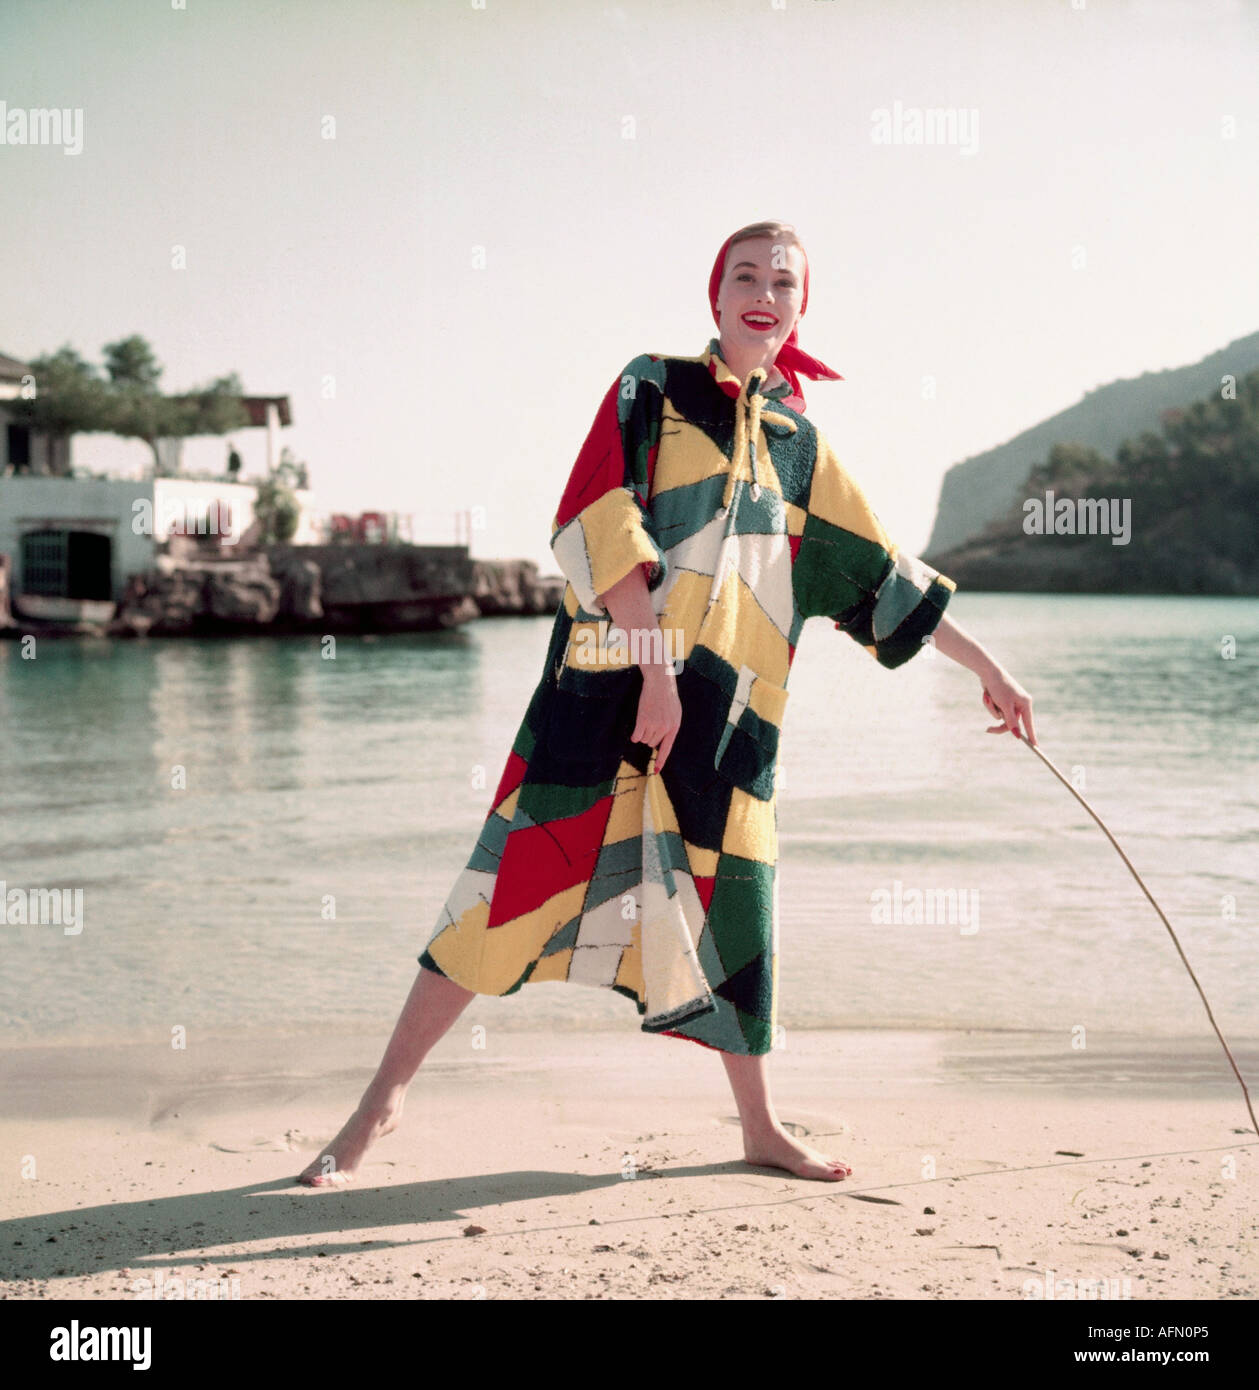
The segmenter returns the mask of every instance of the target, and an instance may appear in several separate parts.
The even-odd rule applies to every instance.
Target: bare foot
[[[303,1185],[322,1187],[345,1186],[355,1181],[357,1171],[369,1146],[395,1129],[402,1115],[403,1099],[399,1097],[376,1104],[362,1103],[334,1138],[294,1181]]]
[[[830,1181],[841,1181],[852,1173],[851,1167],[827,1156],[795,1139],[782,1128],[776,1128],[749,1140],[745,1135],[744,1150],[745,1161],[753,1165],[783,1168],[803,1178]]]

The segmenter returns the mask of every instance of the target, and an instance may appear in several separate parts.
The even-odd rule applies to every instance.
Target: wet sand
[[[1032,1297],[1251,1299],[1258,1291],[1256,1148],[1238,1088],[1212,1038],[1181,1047],[1092,1038],[1084,1055],[1060,1040],[1023,1034],[794,1032],[769,1060],[779,1116],[813,1145],[853,1166],[852,1178],[832,1185],[744,1164],[735,1109],[717,1054],[683,1041],[629,1033],[570,1034],[478,1033],[456,1027],[439,1045],[413,1083],[400,1128],[373,1148],[352,1189],[304,1189],[291,1181],[344,1121],[376,1064],[383,1037],[219,1038],[176,1052],[161,1048],[9,1047],[0,1062],[0,1141],[4,1154],[0,1272],[6,1297],[131,1299],[140,1295],[260,1298],[855,1298],[1016,1300]],[[1253,1074],[1254,1049],[1233,1047],[1244,1073]]]

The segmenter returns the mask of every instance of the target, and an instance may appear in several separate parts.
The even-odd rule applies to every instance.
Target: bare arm
[[[981,644],[945,614],[941,618],[932,640],[940,652],[977,675],[984,690],[984,702],[990,713],[1003,719],[1003,724],[989,727],[989,732],[998,733],[1008,731],[1019,736],[1019,720],[1022,719],[1024,733],[1031,744],[1037,743],[1032,716],[1032,696],[1010,676]]]
[[[642,670],[644,680],[633,739],[657,748],[656,770],[661,770],[671,749],[681,721],[682,711],[672,664],[654,611],[641,565],[636,564],[628,574],[600,596],[613,622],[629,636],[631,653]]]
[[[996,661],[981,644],[950,618],[947,613],[941,617],[933,637],[934,644],[941,653],[973,672],[986,686],[989,679],[996,676],[1000,669]]]

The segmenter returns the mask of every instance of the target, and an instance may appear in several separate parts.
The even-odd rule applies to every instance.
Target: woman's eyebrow
[[[736,263],[735,269],[746,267],[754,270],[760,268],[754,263],[745,261]],[[784,268],[781,273],[786,275],[793,279],[796,278],[793,272],[788,269]]]

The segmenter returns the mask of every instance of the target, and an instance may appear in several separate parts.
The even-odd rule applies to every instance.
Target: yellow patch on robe
[[[610,634],[617,630],[610,618],[575,620],[572,625],[564,662],[564,666],[584,671],[607,669],[622,669],[635,665],[633,644],[622,639],[619,645],[610,639]]]
[[[646,532],[635,500],[626,488],[612,488],[578,514],[591,570],[591,585],[595,594],[601,595],[627,575],[637,562],[658,563],[658,556]]]
[[[728,474],[729,461],[711,438],[704,430],[684,419],[666,399],[660,428],[661,434],[650,494],[653,501],[660,493],[680,487],[689,486],[710,477]]]
[[[758,677],[752,683],[749,694],[749,707],[759,716],[781,730],[789,692],[785,687],[773,683],[762,677]]]
[[[693,877],[712,877],[716,875],[719,859],[718,851],[698,847],[688,841],[684,840],[684,846],[691,872]]]
[[[582,912],[587,885],[578,884],[552,897],[540,907],[491,929],[487,927],[489,903],[481,902],[466,910],[459,919],[454,930],[436,941],[431,949],[433,957],[442,970],[458,983],[462,975],[477,977],[477,991],[502,995],[517,981],[528,962],[538,958],[543,948],[559,928]]]
[[[530,976],[530,982],[567,981],[574,948],[570,947],[540,958]]]
[[[724,853],[773,865],[777,858],[777,835],[775,813],[775,802],[761,800],[735,787],[732,792],[732,799],[723,837],[722,848]]]
[[[631,945],[623,951],[614,984],[629,988],[641,997],[644,986],[642,967],[641,936],[641,925],[635,922],[631,929]]]
[[[643,831],[643,798],[647,776],[622,760],[616,776],[612,807],[603,837],[603,844],[608,845],[642,836]]]
[[[863,491],[843,466],[825,440],[818,435],[818,452],[809,498],[808,511],[820,519],[877,544],[890,552],[892,544],[875,515]]]
[[[736,670],[742,665],[749,666],[759,674],[780,686],[785,685],[789,669],[789,649],[787,639],[768,617],[740,575],[732,569],[727,572],[717,607],[709,617],[710,626],[705,632],[705,646],[720,653]],[[742,586],[745,592],[737,597],[730,589],[734,585]]]
[[[671,654],[684,660],[688,659],[704,618],[713,577],[691,570],[675,570],[675,575],[658,618],[660,630],[673,634],[666,639],[671,645]]]

